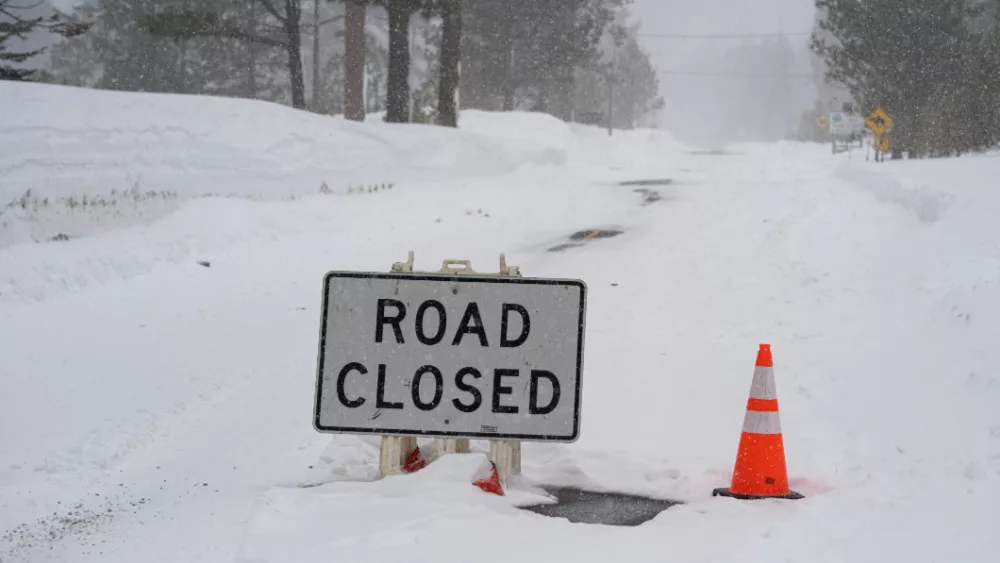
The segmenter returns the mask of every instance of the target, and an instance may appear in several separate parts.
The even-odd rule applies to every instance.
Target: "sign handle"
[[[469,260],[459,260],[447,259],[443,261],[442,267],[439,273],[456,275],[467,274],[471,274],[475,273]]]

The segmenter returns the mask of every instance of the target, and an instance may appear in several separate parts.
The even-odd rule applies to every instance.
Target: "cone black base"
[[[712,496],[720,496],[734,498],[742,500],[759,500],[773,498],[796,500],[806,498],[802,494],[792,491],[785,495],[762,496],[754,495],[749,495],[733,493],[727,488],[719,488],[713,490]]]

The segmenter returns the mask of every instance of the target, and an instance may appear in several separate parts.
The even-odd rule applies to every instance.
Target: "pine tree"
[[[642,124],[643,120],[662,107],[663,101],[658,94],[659,81],[649,55],[640,48],[637,38],[639,25],[629,23],[630,15],[627,10],[621,10],[613,24],[608,27],[598,46],[600,53],[599,59],[577,69],[575,93],[573,99],[574,119],[584,123],[610,125],[615,128],[627,129]]]
[[[388,88],[388,50],[376,37],[366,36],[366,47],[364,61],[364,74],[366,78],[364,98],[366,113],[375,113],[385,111],[386,92]]]
[[[33,11],[39,4],[25,4],[17,3],[13,0],[0,0],[0,79],[21,81],[35,79],[36,71],[17,66],[44,52],[44,48],[24,50],[11,50],[8,45],[14,39],[25,41],[28,35],[38,30],[44,30],[65,37],[74,37],[86,32],[90,25],[84,23],[67,22],[54,13],[47,17],[34,15]]]
[[[145,9],[138,20],[140,31],[149,33],[157,37],[190,40],[199,38],[234,39],[250,44],[279,48],[285,51],[291,94],[292,106],[301,109],[306,108],[305,79],[302,58],[302,0],[249,0],[257,3],[265,19],[255,30],[247,28],[242,9],[235,13],[228,5],[211,0],[181,0],[172,4],[168,10]]]
[[[816,5],[826,16],[819,26],[833,38],[813,37],[813,49],[827,60],[829,79],[844,83],[866,112],[880,105],[894,117],[893,144],[897,147],[896,158],[904,148],[912,155],[941,155],[982,148],[987,136],[975,134],[978,119],[970,107],[989,103],[981,97],[981,91],[988,88],[988,79],[982,75],[980,64],[991,59],[982,36],[970,29],[970,22],[982,13],[980,8],[964,0],[883,0],[876,2],[857,0],[817,0]]]
[[[160,4],[152,0],[94,0],[63,16],[68,21],[93,22],[92,32],[56,44],[52,50],[51,71],[58,82],[115,90],[187,93],[254,98],[285,102],[288,96],[286,69],[281,57],[282,51],[273,47],[248,48],[245,42],[235,38],[196,37],[180,40],[152,35],[140,24],[152,14],[156,15]],[[193,9],[213,7],[249,30],[263,32],[266,14],[252,3],[241,0],[184,0],[184,6]]]
[[[485,0],[466,0],[463,41],[463,68],[469,69],[463,78],[462,101],[476,108],[514,110],[518,98],[538,110],[547,111],[564,118],[569,117],[577,70],[595,66],[599,54],[598,43],[613,20],[615,10],[623,4],[624,0],[512,0],[502,3]]]
[[[442,22],[428,10],[423,18],[416,19],[412,24],[411,80],[415,87],[411,91],[412,113],[411,120],[415,123],[436,123],[440,118],[438,109],[441,77],[441,66],[443,27]]]
[[[513,110],[515,86],[512,82],[511,59],[514,37],[514,15],[519,8],[519,0],[503,3],[492,2],[488,0],[466,0],[464,8],[463,34],[461,47],[463,75],[460,89],[463,106],[484,109]]]

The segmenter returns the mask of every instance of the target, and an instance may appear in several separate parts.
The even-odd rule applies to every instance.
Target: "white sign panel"
[[[851,114],[850,117],[851,130],[851,134],[856,135],[860,135],[866,130],[865,123],[865,119],[862,115]]]
[[[532,278],[385,273],[331,272],[325,277],[314,416],[315,430],[326,432],[575,442],[579,433],[586,294],[583,281]]]
[[[852,134],[852,122],[850,114],[842,112],[831,112],[829,119],[829,133],[834,136],[848,136]]]

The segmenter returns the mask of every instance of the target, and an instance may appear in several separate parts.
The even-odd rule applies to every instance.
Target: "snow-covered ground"
[[[732,146],[724,155],[688,150],[662,132],[607,133],[530,114],[463,113],[462,130],[349,123],[266,104],[217,99],[94,92],[47,86],[0,84],[0,205],[30,192],[51,204],[6,207],[0,225],[0,561],[12,562],[219,562],[264,563],[337,561],[638,561],[995,562],[1000,553],[1000,235],[1000,155],[879,164],[829,153],[829,147],[788,143]],[[311,423],[321,279],[328,269],[385,270],[413,249],[420,269],[436,269],[445,258],[470,258],[478,270],[493,271],[500,251],[527,276],[583,278],[589,286],[582,433],[576,444],[525,444],[523,475],[503,498],[470,486],[483,454],[443,457],[418,474],[375,480],[378,447],[371,438],[316,434]],[[710,497],[730,476],[759,342],[772,343],[789,473],[805,500],[749,502]],[[684,501],[636,529],[574,524],[517,510],[515,504],[540,501],[536,484],[579,485]],[[66,204],[133,188],[139,193],[170,192],[170,199],[69,208]],[[545,251],[578,229],[619,227],[625,234],[556,253]],[[655,204],[618,181],[672,178]]]

